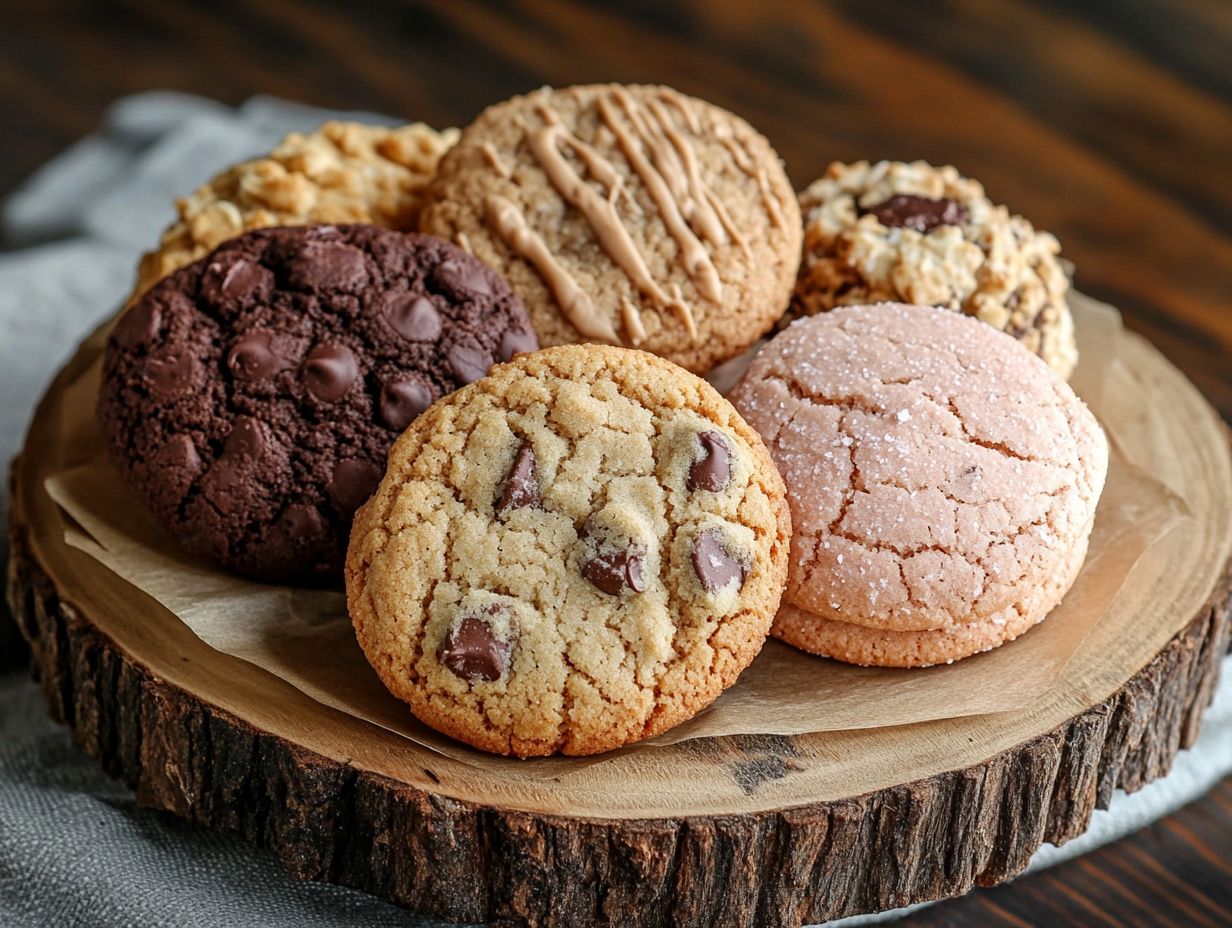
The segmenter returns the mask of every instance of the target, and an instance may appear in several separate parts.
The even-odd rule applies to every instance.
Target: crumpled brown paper
[[[1082,359],[1072,383],[1108,430],[1112,450],[1108,479],[1098,510],[1085,567],[1062,604],[1039,626],[1011,644],[952,665],[912,670],[855,667],[807,655],[772,639],[732,689],[694,719],[653,740],[620,750],[622,754],[689,739],[741,734],[790,734],[892,726],[1020,709],[1030,706],[1052,687],[1087,634],[1114,605],[1116,595],[1143,554],[1188,512],[1182,499],[1127,458],[1117,433],[1134,427],[1133,411],[1121,408],[1103,383],[1118,354],[1121,323],[1116,310],[1077,295],[1073,300]],[[47,489],[71,520],[65,539],[150,595],[170,612],[150,615],[149,621],[182,621],[210,647],[260,666],[321,703],[384,728],[463,762],[531,777],[555,777],[610,756],[518,761],[477,752],[425,727],[382,687],[354,639],[341,593],[264,585],[240,579],[184,554],[127,489],[101,451],[92,415],[97,366],[73,388],[66,406],[66,434],[80,437],[86,460],[48,480]]]

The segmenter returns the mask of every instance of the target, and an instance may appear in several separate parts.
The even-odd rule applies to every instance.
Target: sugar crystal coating
[[[1034,594],[1052,578],[1070,576],[1069,567],[1086,542],[1107,468],[1107,442],[1094,416],[1063,381],[1013,340],[974,320],[934,308],[883,304],[870,307],[845,307],[793,323],[757,356],[729,398],[764,437],[789,489],[794,531],[786,602],[794,607],[792,622],[781,620],[776,632],[791,642],[803,641],[792,628],[808,625],[808,617],[889,632],[930,632],[975,623],[1004,628],[1008,613],[1028,613],[1033,624],[1065,593],[1062,588],[1044,604]]]

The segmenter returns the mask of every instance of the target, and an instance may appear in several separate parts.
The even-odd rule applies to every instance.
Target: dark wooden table
[[[258,92],[329,106],[381,111],[438,125],[463,124],[486,104],[544,83],[564,84],[602,79],[668,83],[739,112],[772,138],[800,187],[837,159],[920,158],[954,165],[983,181],[993,196],[1059,236],[1084,291],[1120,306],[1130,326],[1149,336],[1232,420],[1232,5],[1225,0],[957,0],[939,4],[886,0],[716,2],[490,3],[450,0],[427,3],[222,0],[205,3],[0,0],[0,195],[97,123],[108,102],[151,87],[192,91],[235,104]],[[1232,780],[1202,800],[1132,837],[1056,869],[933,907],[907,920],[915,925],[1232,925]]]

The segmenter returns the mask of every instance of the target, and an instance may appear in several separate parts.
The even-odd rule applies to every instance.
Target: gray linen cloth
[[[48,718],[39,692],[22,671],[0,675],[0,926],[158,926],[162,928],[236,928],[240,926],[436,926],[368,895],[334,886],[293,882],[271,856],[234,838],[194,828],[167,814],[139,808],[127,788],[107,778]],[[309,129],[333,115],[390,122],[370,114],[337,114],[267,98],[255,98],[235,111],[204,99],[152,92],[122,100],[112,107],[100,134],[86,138],[40,170],[6,202],[0,216],[5,253],[0,254],[0,454],[5,462],[17,451],[34,402],[79,340],[116,307],[132,285],[137,255],[154,244],[172,216],[170,204],[227,164],[267,151],[287,131]],[[1044,846],[1032,861],[1033,870],[1069,859],[1133,831],[1203,794],[1232,770],[1232,663],[1230,658],[1198,744],[1178,758],[1172,774],[1131,796],[1117,794],[1108,811],[1097,812],[1087,833],[1061,848]],[[7,502],[0,492],[0,518],[7,519]]]

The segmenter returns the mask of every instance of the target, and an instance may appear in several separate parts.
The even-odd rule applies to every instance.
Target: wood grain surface
[[[205,4],[4,0],[0,13],[0,194],[98,123],[107,104],[123,94],[159,87],[191,91],[234,103],[260,91],[329,106],[383,111],[439,124],[463,124],[489,102],[536,86],[602,79],[661,81],[731,108],[763,130],[777,146],[796,185],[804,185],[834,159],[893,157],[951,162],[984,182],[993,196],[1059,236],[1084,291],[1120,306],[1130,326],[1146,334],[1232,420],[1232,6],[1224,0],[1090,0],[1086,2],[854,0],[821,5],[782,0],[752,2],[488,3],[448,0],[422,4],[254,0]],[[1232,787],[1226,781],[1212,795],[1140,834],[1058,869],[927,909],[907,923],[940,925],[1107,924],[1232,924]]]

